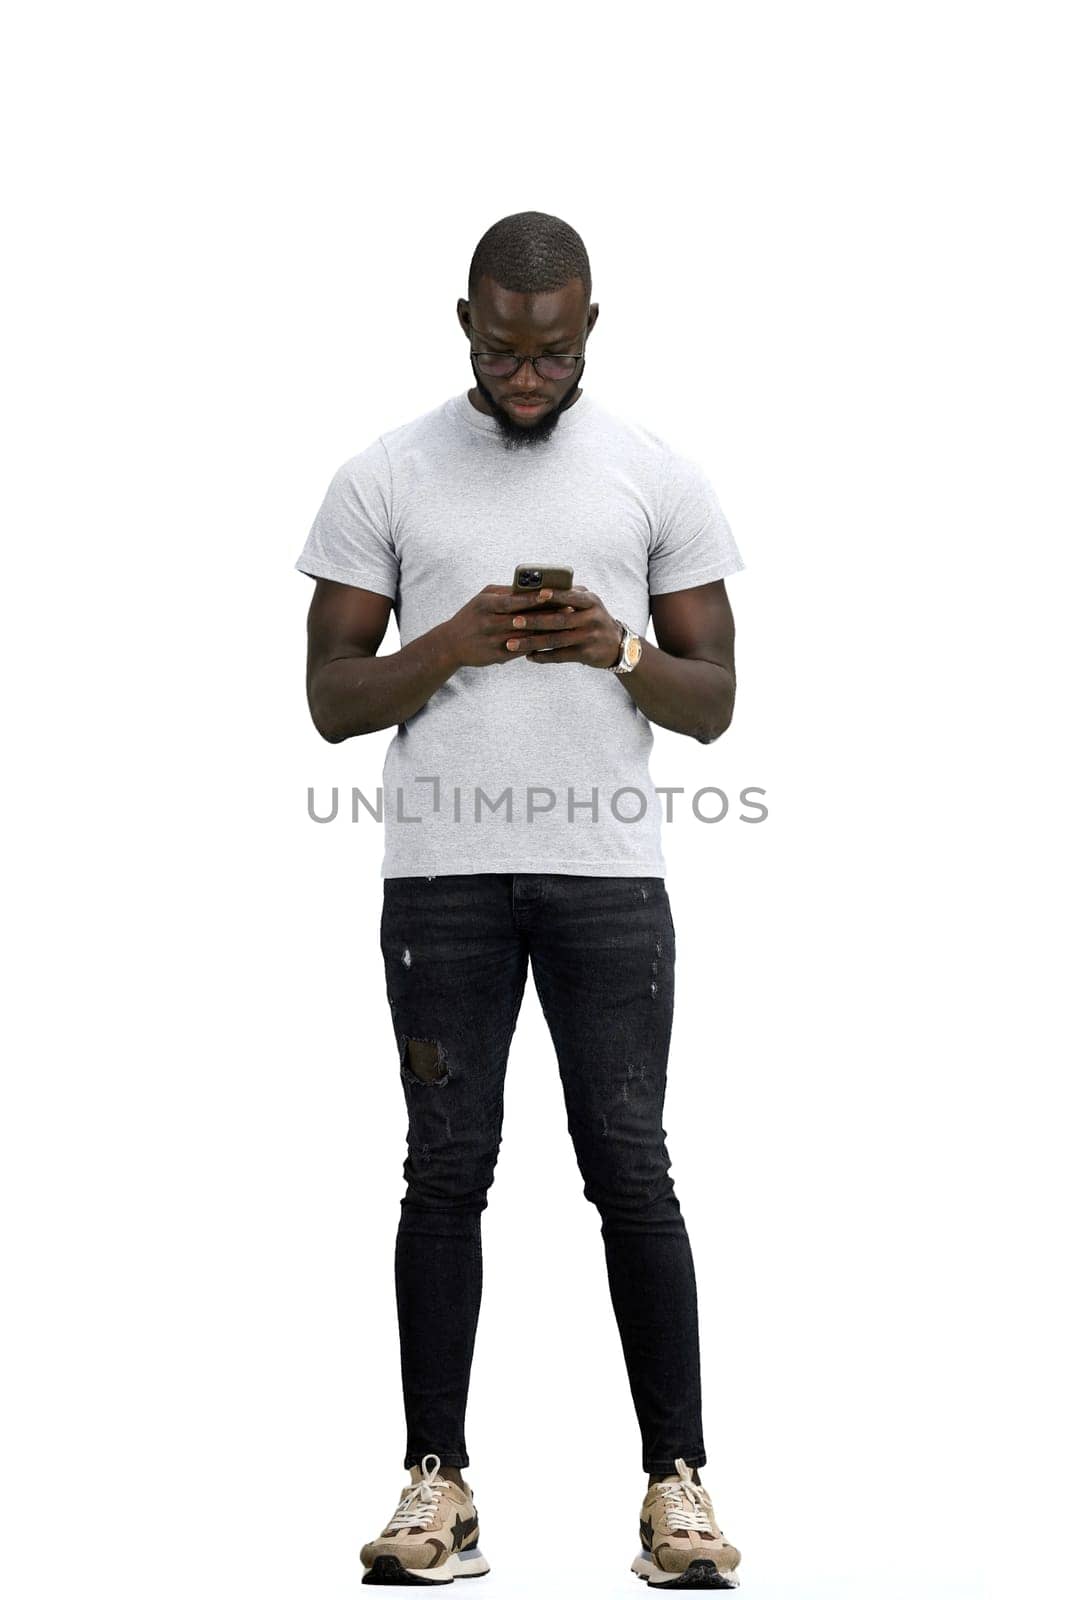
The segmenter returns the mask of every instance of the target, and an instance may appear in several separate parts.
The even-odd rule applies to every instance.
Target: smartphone
[[[524,564],[516,567],[513,584],[513,593],[525,593],[539,590],[543,587],[555,590],[572,588],[573,584],[573,571],[570,567],[553,566],[542,564]]]

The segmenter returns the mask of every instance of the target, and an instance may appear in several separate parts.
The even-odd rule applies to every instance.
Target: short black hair
[[[480,279],[487,276],[509,291],[531,294],[560,289],[576,277],[582,281],[588,305],[592,292],[590,265],[586,248],[579,234],[568,224],[556,216],[536,211],[526,211],[504,217],[490,227],[477,244],[470,265],[468,281],[468,298],[473,299]]]

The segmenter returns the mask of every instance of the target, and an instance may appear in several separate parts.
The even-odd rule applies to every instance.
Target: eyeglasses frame
[[[534,356],[514,355],[515,365],[511,372],[486,375],[508,381],[513,378],[527,361],[531,362],[538,377],[547,382],[563,382],[577,370],[578,363],[583,359],[587,336],[583,336],[582,347],[576,356],[573,352],[559,352],[558,359],[572,359],[575,364],[571,371],[563,377],[553,378],[542,372],[536,363],[547,356],[551,357],[553,353],[543,351]],[[489,351],[479,352],[472,350],[471,355],[475,359],[481,356],[504,355],[508,352],[499,351],[495,352]],[[476,333],[481,337],[490,337],[485,332],[476,329],[472,322],[469,326],[469,333]]]

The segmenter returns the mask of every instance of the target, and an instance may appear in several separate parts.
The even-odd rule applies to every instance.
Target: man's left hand
[[[599,597],[584,587],[578,586],[571,589],[552,591],[551,610],[534,608],[516,615],[514,625],[518,631],[509,637],[507,647],[511,651],[522,650],[530,661],[539,663],[576,662],[603,669],[613,667],[619,659],[622,637],[619,625],[606,609]]]

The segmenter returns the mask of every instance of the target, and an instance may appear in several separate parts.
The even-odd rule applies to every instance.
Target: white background
[[[7,1058],[3,1111],[5,1544],[12,1596],[287,1598],[352,1595],[361,1543],[381,1530],[407,1477],[391,1270],[406,1125],[378,946],[380,830],[307,820],[306,787],[378,783],[388,734],[327,747],[303,702],[303,628],[311,584],[291,568],[335,467],[375,438],[470,384],[456,309],[475,242],[499,216],[531,207],[564,216],[586,240],[600,312],[584,383],[706,466],[748,566],[728,584],[738,625],[736,721],[719,745],[657,735],[656,781],[767,789],[768,822],[664,829],[680,957],[665,1128],[701,1284],[707,1482],[753,1598],[1058,1592],[1062,1559],[1030,1590],[1025,1574],[1062,1510],[1057,1117],[1061,877],[1063,438],[1062,57],[1047,6],[940,5],[404,7],[239,5],[24,7],[9,21],[2,73],[6,156],[5,531]],[[583,1199],[549,1038],[530,985],[511,1057],[501,1160],[484,1223],[486,1282],[466,1433],[492,1594],[630,1594],[644,1477],[594,1209]]]

